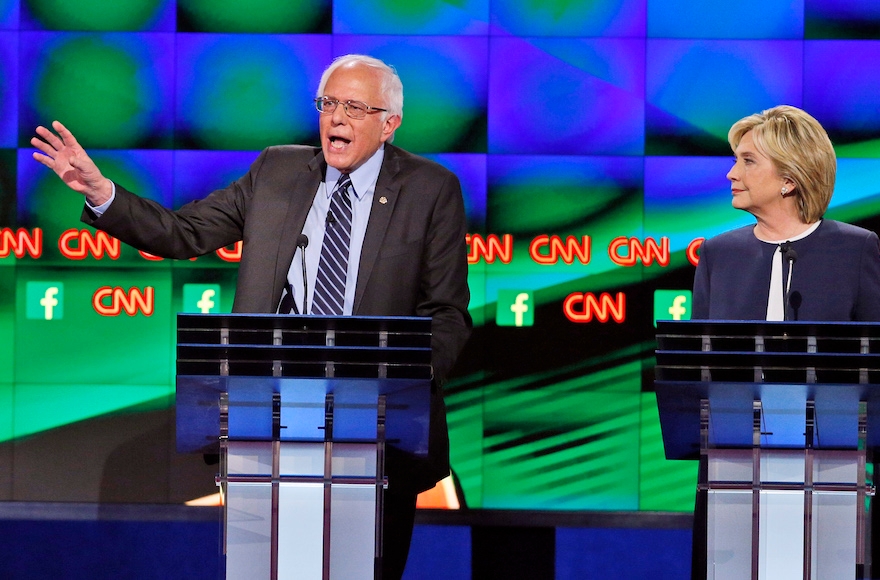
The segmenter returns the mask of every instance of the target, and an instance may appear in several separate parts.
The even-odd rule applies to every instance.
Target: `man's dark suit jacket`
[[[392,462],[389,454],[389,483],[394,483],[395,471],[405,474],[397,480],[422,491],[449,473],[448,440],[442,385],[470,333],[471,319],[467,311],[469,292],[467,283],[466,222],[460,184],[455,175],[441,166],[388,144],[379,174],[360,260],[353,314],[367,316],[431,316],[434,382],[428,462]],[[189,259],[243,240],[233,311],[243,313],[275,313],[300,234],[327,166],[320,148],[294,145],[270,147],[261,152],[246,174],[231,185],[173,211],[135,195],[117,185],[115,200],[103,215],[97,218],[86,208],[81,219],[136,248],[164,258]]]

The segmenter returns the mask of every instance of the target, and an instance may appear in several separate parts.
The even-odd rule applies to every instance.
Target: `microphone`
[[[784,295],[785,320],[789,320],[788,313],[789,304],[796,311],[800,305],[800,294],[796,293],[798,296],[797,304],[795,304],[791,292],[791,284],[793,269],[793,265],[796,261],[798,257],[796,252],[789,241],[787,241],[780,245],[780,250],[783,256],[783,259],[787,261],[789,266],[788,275]],[[796,313],[794,318],[797,319]]]
[[[301,249],[301,253],[303,286],[303,307],[302,311],[304,315],[308,313],[307,300],[307,291],[308,285],[306,268],[305,249],[308,245],[309,241],[308,237],[303,234],[299,234],[296,246]]]
[[[789,299],[789,303],[794,313],[794,320],[798,320],[798,311],[801,305],[802,301],[802,297],[801,292],[795,291],[791,293]]]
[[[332,211],[333,210],[329,210],[327,214],[326,221],[329,224],[335,223],[336,221],[335,217]]]

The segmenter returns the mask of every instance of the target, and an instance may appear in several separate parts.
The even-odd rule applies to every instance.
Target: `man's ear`
[[[394,133],[401,124],[401,117],[398,115],[391,115],[385,120],[382,131],[382,142],[387,141]]]

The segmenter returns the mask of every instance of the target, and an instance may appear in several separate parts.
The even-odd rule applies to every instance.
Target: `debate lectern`
[[[868,323],[734,321],[657,321],[655,387],[666,456],[670,459],[700,459],[698,507],[702,502],[706,510],[695,510],[695,528],[706,528],[706,572],[709,580],[744,579],[778,580],[857,579],[870,578],[870,505],[874,490],[866,474],[870,456],[880,441],[880,324]]]
[[[427,455],[431,380],[431,319],[408,317],[327,317],[284,315],[177,315],[177,451],[220,454],[220,472],[217,479],[224,505],[223,547],[227,580],[340,579],[353,580],[381,578],[382,534],[382,492],[385,485],[384,462],[386,444],[419,456]]]

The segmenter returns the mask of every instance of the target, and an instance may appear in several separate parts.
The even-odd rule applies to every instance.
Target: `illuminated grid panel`
[[[872,0],[805,0],[805,38],[853,38],[876,39],[880,38],[880,4]]]
[[[404,123],[395,133],[394,144],[415,153],[466,152],[485,152],[487,136],[486,114],[487,104],[487,79],[491,62],[487,58],[488,43],[486,37],[458,36],[438,36],[420,37],[339,35],[333,38],[334,55],[356,53],[369,54],[394,65],[404,83]]]
[[[880,77],[880,41],[864,41],[843,40],[839,41],[814,41],[804,42],[804,107],[822,121],[832,140],[839,156],[864,157],[877,157],[880,153],[880,93],[877,89],[876,79]],[[829,90],[829,87],[845,87],[845,90]]]
[[[647,45],[646,83],[647,87],[646,135],[645,152],[649,155],[727,155],[730,151],[726,136],[732,123],[745,116],[779,104],[802,106],[803,76],[803,44],[799,42],[763,40],[747,41],[661,40],[649,39]]]
[[[440,0],[425,0],[415,3],[398,0],[377,0],[370,2],[355,0],[336,0],[334,4],[333,19],[333,29],[336,34],[417,35],[486,35],[488,31],[490,0],[459,0],[455,2]]]
[[[645,35],[646,23],[646,8],[647,0],[607,0],[599,2],[558,0],[546,0],[541,2],[519,1],[493,1],[491,7],[492,34],[507,34],[519,36],[624,37],[641,37]]]
[[[22,92],[19,123],[19,147],[27,147],[35,127],[60,118],[89,149],[106,148],[132,149],[139,148],[170,148],[172,144],[173,104],[173,59],[175,40],[172,34],[150,33],[114,33],[21,32],[20,62],[28,64],[20,69]]]
[[[137,31],[175,31],[175,0],[132,0],[128,2],[105,2],[101,0],[78,0],[74,2],[67,2],[59,0],[21,0],[20,29],[25,30]]]
[[[880,214],[880,185],[877,180],[878,171],[880,171],[880,159],[875,158],[846,158],[838,159],[837,176],[834,195],[831,202],[827,216],[831,219],[836,219],[849,222],[861,223],[866,227],[877,230],[877,221]]]
[[[802,39],[804,24],[804,0],[794,0],[783,2],[767,2],[763,0],[745,0],[722,3],[694,2],[687,0],[648,1],[648,36],[653,38],[712,39]]]
[[[0,117],[0,147],[14,147],[18,144],[16,140],[17,122],[17,98],[19,87],[19,73],[17,64],[18,52],[18,35],[12,32],[0,31],[0,109],[3,113]]]
[[[329,33],[332,5],[331,0],[289,0],[282,2],[275,0],[177,0],[177,14],[178,32],[217,32],[286,34],[303,33]]]
[[[644,149],[645,44],[643,40],[617,39],[492,38],[490,42],[489,153],[551,154],[556,155],[641,155]]]
[[[20,20],[19,16],[20,12],[19,5],[19,0],[0,0],[0,30],[8,29],[13,30],[18,29]]]
[[[176,49],[176,92],[175,105],[176,147],[185,149],[256,150],[275,144],[317,142],[317,114],[313,102],[317,82],[323,69],[332,58],[329,36],[295,35],[256,35],[178,34]]]

